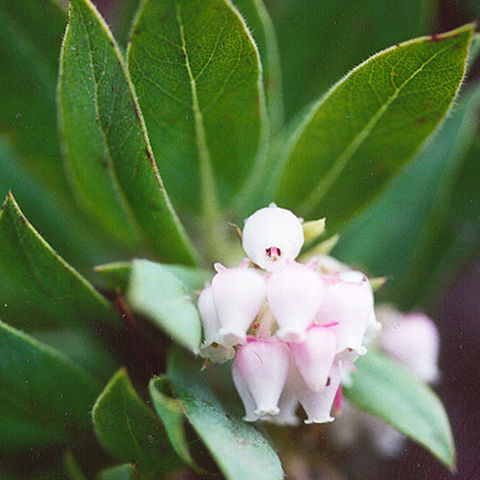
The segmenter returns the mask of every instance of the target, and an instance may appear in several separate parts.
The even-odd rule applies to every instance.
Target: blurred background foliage
[[[443,342],[441,364],[445,377],[438,390],[450,414],[459,452],[459,478],[472,479],[480,474],[477,453],[479,426],[480,381],[478,369],[480,338],[480,138],[478,118],[480,61],[471,65],[468,79],[450,117],[436,135],[383,194],[351,222],[341,228],[341,238],[333,254],[364,269],[372,276],[386,275],[390,280],[378,294],[379,299],[392,302],[405,310],[416,308],[426,310],[438,322]],[[138,255],[97,229],[91,218],[80,211],[71,195],[64,169],[57,131],[55,95],[59,52],[66,21],[66,9],[48,0],[38,0],[37,11],[27,15],[23,2],[8,2],[15,11],[15,19],[3,11],[0,15],[0,59],[3,73],[0,77],[0,198],[11,189],[27,217],[57,251],[89,278],[101,283],[92,266]],[[413,37],[445,31],[479,18],[480,4],[477,0],[406,0],[398,3],[387,0],[266,0],[266,4],[276,31],[282,69],[283,96],[286,120],[292,119],[356,65],[378,51]],[[419,448],[409,443],[401,459],[381,462],[366,446],[357,446],[354,451],[315,456],[325,445],[325,440],[316,429],[308,440],[312,450],[303,458],[285,453],[287,471],[295,478],[355,478],[450,479],[451,474],[432,460]],[[97,0],[96,4],[112,28],[121,46],[125,48],[137,0]],[[36,478],[58,478],[60,472],[51,470],[41,473],[42,465],[49,465],[51,453],[33,449],[28,455],[38,460]],[[313,463],[326,477],[314,477],[309,469]],[[16,459],[10,456],[7,461],[22,467],[22,456]],[[18,96],[12,97],[13,88],[19,90]],[[309,455],[316,458],[309,464]]]

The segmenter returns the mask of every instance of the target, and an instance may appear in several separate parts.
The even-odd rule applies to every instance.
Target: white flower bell
[[[259,312],[265,300],[266,294],[266,285],[263,276],[246,266],[220,270],[214,277],[212,281],[212,294],[220,326],[217,337],[217,342],[227,348],[239,344],[245,343],[247,330]]]
[[[274,339],[270,340],[262,340],[249,336],[247,343],[239,348],[232,367],[234,382],[246,409],[246,419],[250,421],[254,419],[268,415],[277,415],[280,411],[278,403],[288,376],[290,361],[290,354],[288,346],[284,343],[279,342]],[[255,409],[252,403],[252,398],[255,404]]]
[[[373,311],[373,294],[365,276],[359,272],[346,272],[340,274],[323,276],[325,287],[324,298],[319,310],[316,321],[320,324],[337,323],[333,328],[337,337],[337,353],[354,351],[356,355],[366,354],[366,349],[362,344],[365,333]]]
[[[335,362],[330,370],[326,386],[319,392],[314,392],[307,387],[298,371],[295,367],[291,369],[295,392],[300,403],[304,409],[308,417],[305,421],[306,424],[315,423],[328,423],[334,420],[330,413],[335,399],[336,394],[340,384],[340,377],[341,373],[340,362]]]
[[[331,328],[318,325],[314,325],[308,329],[305,340],[300,343],[291,343],[290,346],[292,357],[299,373],[310,390],[314,392],[320,392],[325,386],[334,361],[336,350],[336,337],[334,332]]]
[[[289,342],[299,342],[304,340],[307,328],[314,322],[315,316],[321,304],[323,293],[323,285],[320,275],[308,266],[292,262],[283,268],[273,272],[268,280],[267,287],[267,299],[274,316],[279,326],[277,334],[280,339]]]
[[[204,341],[200,347],[200,356],[210,359],[217,363],[223,363],[233,358],[235,354],[233,347],[224,347],[218,343],[218,333],[220,325],[213,298],[212,286],[208,285],[202,292],[198,300],[198,306],[203,326],[204,337]]]
[[[246,220],[242,236],[242,241],[243,247],[249,258],[260,267],[268,271],[272,271],[282,266],[285,260],[294,260],[300,252],[304,242],[304,235],[301,220],[290,211],[276,206],[275,204],[270,204],[270,206],[257,211]]]

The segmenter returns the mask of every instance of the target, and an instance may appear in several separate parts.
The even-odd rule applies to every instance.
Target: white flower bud
[[[260,310],[265,300],[266,294],[266,286],[263,276],[252,269],[243,267],[222,270],[216,274],[212,281],[212,295],[219,322],[219,327],[217,342],[226,347],[245,343],[246,332]]]
[[[239,348],[232,367],[234,382],[245,406],[247,419],[252,419],[269,415],[277,415],[280,411],[278,403],[288,376],[290,361],[290,353],[287,345],[277,341],[259,340],[250,336],[246,344]],[[255,403],[255,408],[252,415],[252,397]]]
[[[304,235],[301,220],[288,210],[280,208],[273,204],[268,207],[264,208],[257,211],[246,220],[242,237],[243,247],[248,256],[255,264],[269,271],[273,271],[281,266],[285,260],[292,260],[296,258],[302,248],[304,241]]]
[[[200,357],[207,358],[217,363],[223,363],[233,358],[235,354],[233,347],[228,347],[228,348],[218,344],[218,333],[220,325],[213,299],[212,288],[210,284],[202,292],[198,300],[198,306],[203,326],[204,337],[204,341],[200,347]]]
[[[278,337],[285,341],[292,342],[304,341],[307,328],[312,324],[322,301],[323,285],[319,274],[307,266],[292,263],[272,273],[267,284],[267,297],[270,308],[279,326]]]

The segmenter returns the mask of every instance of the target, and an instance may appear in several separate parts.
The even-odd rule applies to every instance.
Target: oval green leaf
[[[400,169],[412,156],[443,119],[451,106],[463,78],[474,25],[468,25],[444,34],[419,38],[388,49],[372,57],[357,67],[338,83],[311,108],[310,112],[292,137],[281,167],[276,201],[281,205],[293,208],[302,216],[325,216],[331,229],[335,230],[339,224],[360,210]]]
[[[452,224],[460,228],[459,206],[453,207],[454,203],[460,200],[465,193],[466,188],[459,188],[457,180],[459,172],[466,160],[466,154],[471,147],[477,134],[476,120],[480,109],[480,86],[476,85],[462,91],[457,106],[430,143],[375,202],[343,231],[334,253],[344,261],[359,264],[373,275],[388,275],[391,279],[386,286],[388,298],[407,311],[418,304],[439,277],[432,274],[442,255],[450,246]],[[472,179],[479,177],[473,174]]]
[[[16,327],[29,330],[57,327],[64,327],[70,325],[93,328],[101,324],[119,325],[119,318],[107,300],[95,290],[93,286],[64,261],[42,238],[21,212],[12,195],[8,194],[0,213],[0,297],[2,318]]]
[[[174,264],[161,264],[162,268],[166,270],[178,278],[182,282],[187,293],[190,294],[195,290],[203,288],[205,282],[211,278],[211,274],[205,270],[197,268]],[[95,271],[100,274],[110,288],[118,290],[123,293],[127,290],[131,269],[131,262],[116,262],[108,264],[95,266]]]
[[[211,215],[217,208],[217,198],[223,203],[229,201],[245,182],[255,163],[255,159],[265,136],[265,110],[261,68],[256,47],[242,18],[227,0],[148,0],[143,3],[133,27],[128,53],[128,65],[146,121],[156,159],[167,188],[176,202],[186,210],[200,210]]]
[[[121,369],[113,377],[97,400],[93,408],[92,416],[97,435],[104,448],[114,456],[126,462],[134,462],[139,471],[165,473],[181,465],[170,446],[164,430],[159,420],[151,410],[145,405],[136,392],[125,370]]]
[[[367,355],[359,359],[356,364],[357,370],[353,375],[353,385],[345,390],[346,396],[350,402],[360,409],[376,415],[427,449],[448,467],[455,468],[455,450],[452,434],[447,415],[441,402],[433,391],[400,365],[379,352],[370,351]]]
[[[169,201],[154,160],[140,109],[120,52],[107,26],[89,0],[71,0],[69,21],[62,48],[58,92],[58,103],[61,128],[70,176],[80,203],[110,232],[130,246],[137,245],[145,240],[154,250],[159,259],[189,264],[194,263],[196,255]]]
[[[127,297],[129,303],[133,309],[145,315],[149,318],[176,341],[193,352],[197,352],[201,339],[201,323],[198,311],[187,293],[184,283],[177,277],[160,264],[144,260],[134,260],[132,264]]]
[[[220,402],[202,381],[201,362],[195,362],[189,355],[175,347],[170,353],[167,373],[175,393],[186,417],[206,446],[228,480],[282,480],[284,476],[280,462],[275,452],[258,430],[238,417],[225,411]],[[156,388],[154,382],[152,388]]]

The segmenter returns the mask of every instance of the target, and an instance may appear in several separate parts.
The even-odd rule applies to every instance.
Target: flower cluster
[[[368,330],[376,330],[378,324],[375,319],[373,295],[368,279],[360,272],[326,266],[327,262],[314,257],[306,264],[295,261],[304,243],[304,232],[301,220],[291,212],[272,204],[266,208],[260,209],[246,220],[242,236],[243,248],[248,256],[236,268],[228,268],[216,263],[216,274],[200,295],[198,303],[204,329],[204,339],[200,351],[202,356],[216,362],[224,362],[233,358],[232,373],[234,382],[246,410],[245,421],[264,420],[282,424],[294,424],[298,422],[295,412],[300,403],[307,415],[306,423],[332,422],[331,411],[334,400],[340,398],[342,370],[349,369],[358,356],[367,353],[363,344]]]

